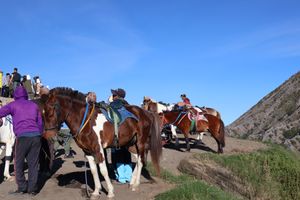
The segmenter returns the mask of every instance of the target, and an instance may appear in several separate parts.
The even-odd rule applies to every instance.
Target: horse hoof
[[[94,200],[99,199],[100,194],[99,196],[99,194],[94,194],[92,193],[90,197],[90,200]]]
[[[130,187],[131,191],[135,192],[136,191],[138,190],[138,186],[131,185]]]
[[[5,176],[4,179],[4,181],[12,181],[13,180],[11,176]]]
[[[196,146],[200,146],[204,145],[204,144],[202,140],[198,140],[195,144]]]
[[[110,199],[114,198],[115,194],[114,196],[114,193],[110,193],[106,196]]]

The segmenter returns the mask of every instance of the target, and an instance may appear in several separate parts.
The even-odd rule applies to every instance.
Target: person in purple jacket
[[[15,158],[15,171],[16,181],[18,188],[16,191],[8,192],[11,194],[22,194],[27,193],[31,195],[36,195],[38,191],[37,185],[38,173],[39,154],[41,146],[41,136],[43,129],[42,117],[38,107],[34,102],[28,100],[28,95],[25,88],[22,86],[18,86],[14,92],[14,101],[0,108],[0,118],[11,114],[13,123],[13,129],[16,136],[15,151],[14,160]],[[24,173],[24,167],[25,159],[27,160],[28,170],[28,181],[26,181]]]

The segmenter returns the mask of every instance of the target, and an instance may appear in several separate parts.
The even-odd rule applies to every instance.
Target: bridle
[[[48,106],[49,106],[55,110],[56,116],[56,125],[51,127],[44,127],[44,130],[47,131],[56,130],[60,130],[62,122],[67,120],[69,116],[72,109],[71,110],[73,103],[72,97],[71,99],[70,108],[68,109],[68,113],[66,115],[64,120],[59,120],[60,117],[61,119],[61,107],[59,103],[57,101],[53,104],[48,104]],[[43,108],[43,116],[45,112],[45,111]]]
[[[44,130],[46,131],[55,130],[59,130],[60,128],[60,124],[61,126],[62,122],[59,123],[58,117],[59,118],[61,114],[61,109],[60,105],[56,102],[56,103],[48,105],[49,106],[55,110],[56,116],[56,122],[55,124],[57,125],[50,127],[44,127]],[[45,111],[43,108],[43,115],[45,115]]]

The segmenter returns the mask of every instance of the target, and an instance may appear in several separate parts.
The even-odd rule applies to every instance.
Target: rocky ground
[[[85,169],[84,164],[84,157],[82,151],[73,142],[72,146],[76,154],[74,158],[64,159],[62,155],[56,159],[55,164],[56,170],[52,177],[46,180],[41,182],[42,190],[34,197],[29,197],[28,195],[16,196],[12,196],[7,193],[10,191],[16,189],[16,185],[14,181],[3,181],[3,176],[0,174],[0,199],[3,200],[34,199],[51,200],[56,199],[73,200],[77,200],[87,199],[85,192],[85,184],[84,173]],[[127,184],[120,184],[114,181],[113,182],[116,198],[114,199],[131,200],[145,200],[154,199],[155,195],[171,189],[173,185],[165,182],[158,178],[155,178],[156,183],[152,183],[144,177],[142,177],[142,182],[138,191],[133,192],[129,189]],[[191,152],[185,152],[184,146],[183,142],[180,146],[181,150],[175,150],[173,145],[171,145],[163,150],[163,155],[161,163],[161,167],[170,171],[176,174],[180,173],[177,168],[178,165],[182,159],[190,157],[195,153],[199,153],[215,151],[217,150],[216,142],[209,136],[205,136],[203,141],[205,145],[192,148]],[[255,141],[243,140],[227,137],[226,140],[226,146],[224,150],[224,154],[232,154],[242,152],[248,152],[267,147],[263,144]],[[106,191],[102,191],[98,199],[107,199],[106,195]],[[89,187],[93,187],[92,175],[88,174]],[[3,173],[3,161],[0,161],[0,172]],[[102,180],[103,187],[106,188],[105,181]]]

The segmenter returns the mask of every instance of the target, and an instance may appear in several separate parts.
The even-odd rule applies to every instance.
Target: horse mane
[[[81,92],[77,91],[79,90],[74,90],[70,88],[66,87],[57,87],[52,89],[51,89],[49,93],[51,96],[51,94],[53,95],[57,95],[68,96],[75,100],[83,101],[87,101],[84,99],[86,99],[86,95],[85,95]]]

